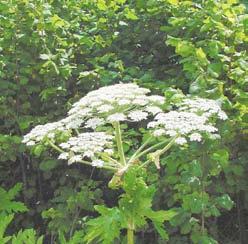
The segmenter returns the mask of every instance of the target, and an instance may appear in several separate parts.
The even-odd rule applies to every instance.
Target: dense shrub
[[[229,122],[220,125],[222,138],[221,142],[207,145],[192,146],[180,152],[172,151],[170,155],[161,159],[162,169],[158,172],[152,168],[148,177],[149,184],[156,185],[157,192],[154,198],[154,207],[158,209],[175,208],[181,213],[166,227],[170,237],[169,243],[190,243],[190,238],[196,243],[206,234],[203,229],[209,230],[204,243],[214,243],[213,239],[225,243],[244,243],[248,238],[246,218],[248,209],[247,202],[248,195],[247,186],[247,83],[248,79],[247,68],[248,17],[245,11],[245,7],[235,0],[216,1],[212,0],[181,1],[177,0],[139,1],[73,0],[68,1],[18,0],[1,0],[0,5],[0,109],[0,153],[1,169],[0,182],[3,189],[9,189],[20,182],[24,183],[21,199],[30,210],[25,213],[16,215],[8,230],[9,236],[23,228],[33,228],[41,235],[45,235],[45,241],[63,243],[71,237],[79,239],[86,234],[80,231],[86,220],[96,215],[93,205],[104,203],[110,207],[117,205],[115,200],[121,193],[117,191],[111,191],[106,187],[111,175],[77,164],[68,167],[64,162],[54,159],[54,155],[40,147],[34,149],[31,156],[27,149],[21,142],[22,136],[37,124],[42,124],[63,116],[73,103],[89,91],[99,87],[119,82],[135,82],[151,89],[154,94],[166,95],[168,107],[182,97],[182,92],[218,100],[229,115]],[[159,243],[159,239],[152,226],[148,225],[138,237],[141,243]],[[129,143],[137,144],[139,142],[126,140],[126,151],[129,151]],[[190,184],[192,177],[199,178],[201,188],[197,182]],[[135,131],[129,130],[130,138]],[[230,209],[221,213],[219,209]]]

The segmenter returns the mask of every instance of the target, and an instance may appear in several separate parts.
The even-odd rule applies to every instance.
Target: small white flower
[[[65,126],[67,129],[76,129],[80,127],[83,122],[83,119],[79,118],[72,120],[68,122]]]
[[[164,135],[165,135],[166,131],[163,129],[158,129],[154,131],[153,134],[154,136],[158,137]]]
[[[208,118],[213,116],[217,116],[218,118],[222,120],[226,120],[227,118],[227,116],[225,112],[221,110],[221,108],[219,102],[214,100],[201,98],[187,98],[185,99],[184,99],[180,107],[180,110],[183,111],[188,111],[197,113],[201,113],[204,116]]]
[[[47,135],[47,137],[51,139],[53,139],[55,137],[55,133],[53,132]]]
[[[106,149],[111,149],[112,144],[113,136],[107,134],[103,132],[85,132],[87,133],[82,133],[74,137],[70,137],[68,141],[60,144],[61,147],[68,152],[75,152],[73,153],[82,155],[80,157],[82,158],[86,157],[88,158],[92,158],[96,156],[100,153],[104,151]]]
[[[145,110],[150,113],[154,115],[158,114],[158,113],[162,112],[162,109],[156,106],[148,106]]]
[[[222,120],[226,120],[228,118],[225,112],[221,111],[218,113],[219,118]]]
[[[132,103],[132,104],[137,105],[141,105],[142,106],[146,105],[149,101],[145,99],[141,98],[137,98],[133,100]]]
[[[112,122],[116,122],[123,121],[127,119],[125,115],[122,113],[117,113],[113,114],[107,117],[107,121]]]
[[[210,139],[217,140],[215,139],[220,139],[221,138],[219,134],[210,134],[209,138],[210,136]]]
[[[61,143],[60,146],[61,147],[64,149],[66,149],[70,148],[70,144],[68,143]]]
[[[69,153],[65,152],[63,153],[61,153],[58,158],[59,159],[63,159],[64,160],[68,159],[69,155]]]
[[[174,130],[168,130],[167,132],[166,130],[166,135],[170,135],[168,136],[173,137],[177,135],[177,132]]]
[[[90,158],[94,156],[94,152],[92,151],[85,151],[83,154],[84,157],[86,157]]]
[[[157,122],[153,121],[151,122],[149,122],[147,126],[147,128],[154,128],[159,124]]]
[[[144,112],[140,110],[136,110],[131,112],[130,112],[128,116],[131,120],[136,121],[140,121],[146,119],[147,119],[148,115],[148,113],[146,112]]]
[[[175,141],[176,144],[181,145],[188,143],[187,142],[187,140],[183,137],[178,137]]]
[[[106,104],[105,104],[101,106],[96,109],[101,113],[107,112],[111,111],[114,107],[110,105]]]
[[[98,160],[93,160],[92,162],[92,166],[95,167],[99,167],[99,168],[103,167],[104,163],[104,161],[97,159]]]
[[[151,95],[153,96],[149,96],[148,100],[149,98],[149,101],[159,104],[164,104],[165,100],[165,98],[161,96],[157,95]]]
[[[85,127],[88,128],[96,129],[97,127],[104,124],[104,119],[100,118],[93,118],[89,119],[85,124]]]
[[[88,105],[91,107],[98,107],[103,104],[102,103],[101,101],[94,101],[96,102],[92,102],[92,103]]]
[[[120,99],[117,103],[119,104],[117,105],[121,105],[119,106],[130,104],[130,100],[126,99]]]
[[[202,136],[198,133],[194,133],[190,135],[190,141],[196,141],[200,142],[202,138]]]
[[[217,130],[217,128],[211,125],[207,125],[204,127],[205,131],[206,131],[210,133],[216,132]]]
[[[68,165],[72,164],[72,163],[81,161],[82,160],[82,156],[80,155],[75,155],[71,157],[68,161]]]
[[[29,141],[25,144],[28,146],[32,146],[35,145],[35,141]]]
[[[104,152],[110,155],[112,155],[114,153],[113,149],[105,149]]]

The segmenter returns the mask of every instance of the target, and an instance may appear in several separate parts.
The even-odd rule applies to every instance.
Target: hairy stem
[[[130,221],[128,222],[127,237],[127,244],[134,244],[134,227],[132,221]]]
[[[120,124],[119,122],[115,122],[114,121],[113,126],[115,129],[115,134],[116,140],[118,151],[119,156],[120,158],[120,162],[122,165],[126,165],[126,161],[123,148],[121,133]]]

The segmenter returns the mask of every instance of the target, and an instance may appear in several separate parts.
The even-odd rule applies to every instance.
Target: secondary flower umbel
[[[166,136],[173,137],[177,135],[175,142],[180,145],[186,144],[187,142],[186,137],[191,141],[195,141],[200,142],[202,139],[202,135],[207,135],[212,138],[217,138],[218,134],[214,134],[219,130],[214,126],[213,120],[214,122],[217,118],[223,120],[227,119],[227,115],[222,111],[220,106],[217,102],[213,100],[193,97],[194,98],[187,98],[187,97],[178,104],[178,110],[172,111],[165,113],[160,113],[155,116],[154,120],[148,124],[148,128],[154,128],[153,136]]]

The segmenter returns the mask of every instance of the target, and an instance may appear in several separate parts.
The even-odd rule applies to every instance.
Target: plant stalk
[[[144,143],[144,144],[140,146],[137,150],[131,157],[128,162],[129,163],[130,163],[134,160],[132,159],[135,159],[138,154],[148,145],[152,138],[153,137],[149,137]]]
[[[64,151],[52,142],[49,140],[48,141],[51,147],[55,149],[57,151],[61,153],[64,153]]]
[[[155,150],[157,147],[161,146],[167,142],[169,141],[167,140],[160,142],[148,148],[137,155],[131,160],[135,160],[146,154],[147,154],[151,151]]]
[[[120,162],[122,165],[126,165],[126,161],[123,148],[121,133],[120,124],[119,122],[114,122],[113,125],[114,129],[115,127],[115,131],[116,135],[115,133],[116,140],[118,151],[119,156],[120,158]]]
[[[134,227],[133,222],[129,220],[128,222],[127,237],[127,244],[134,244]]]
[[[132,229],[128,229],[127,232],[127,244],[134,244],[134,231]]]

